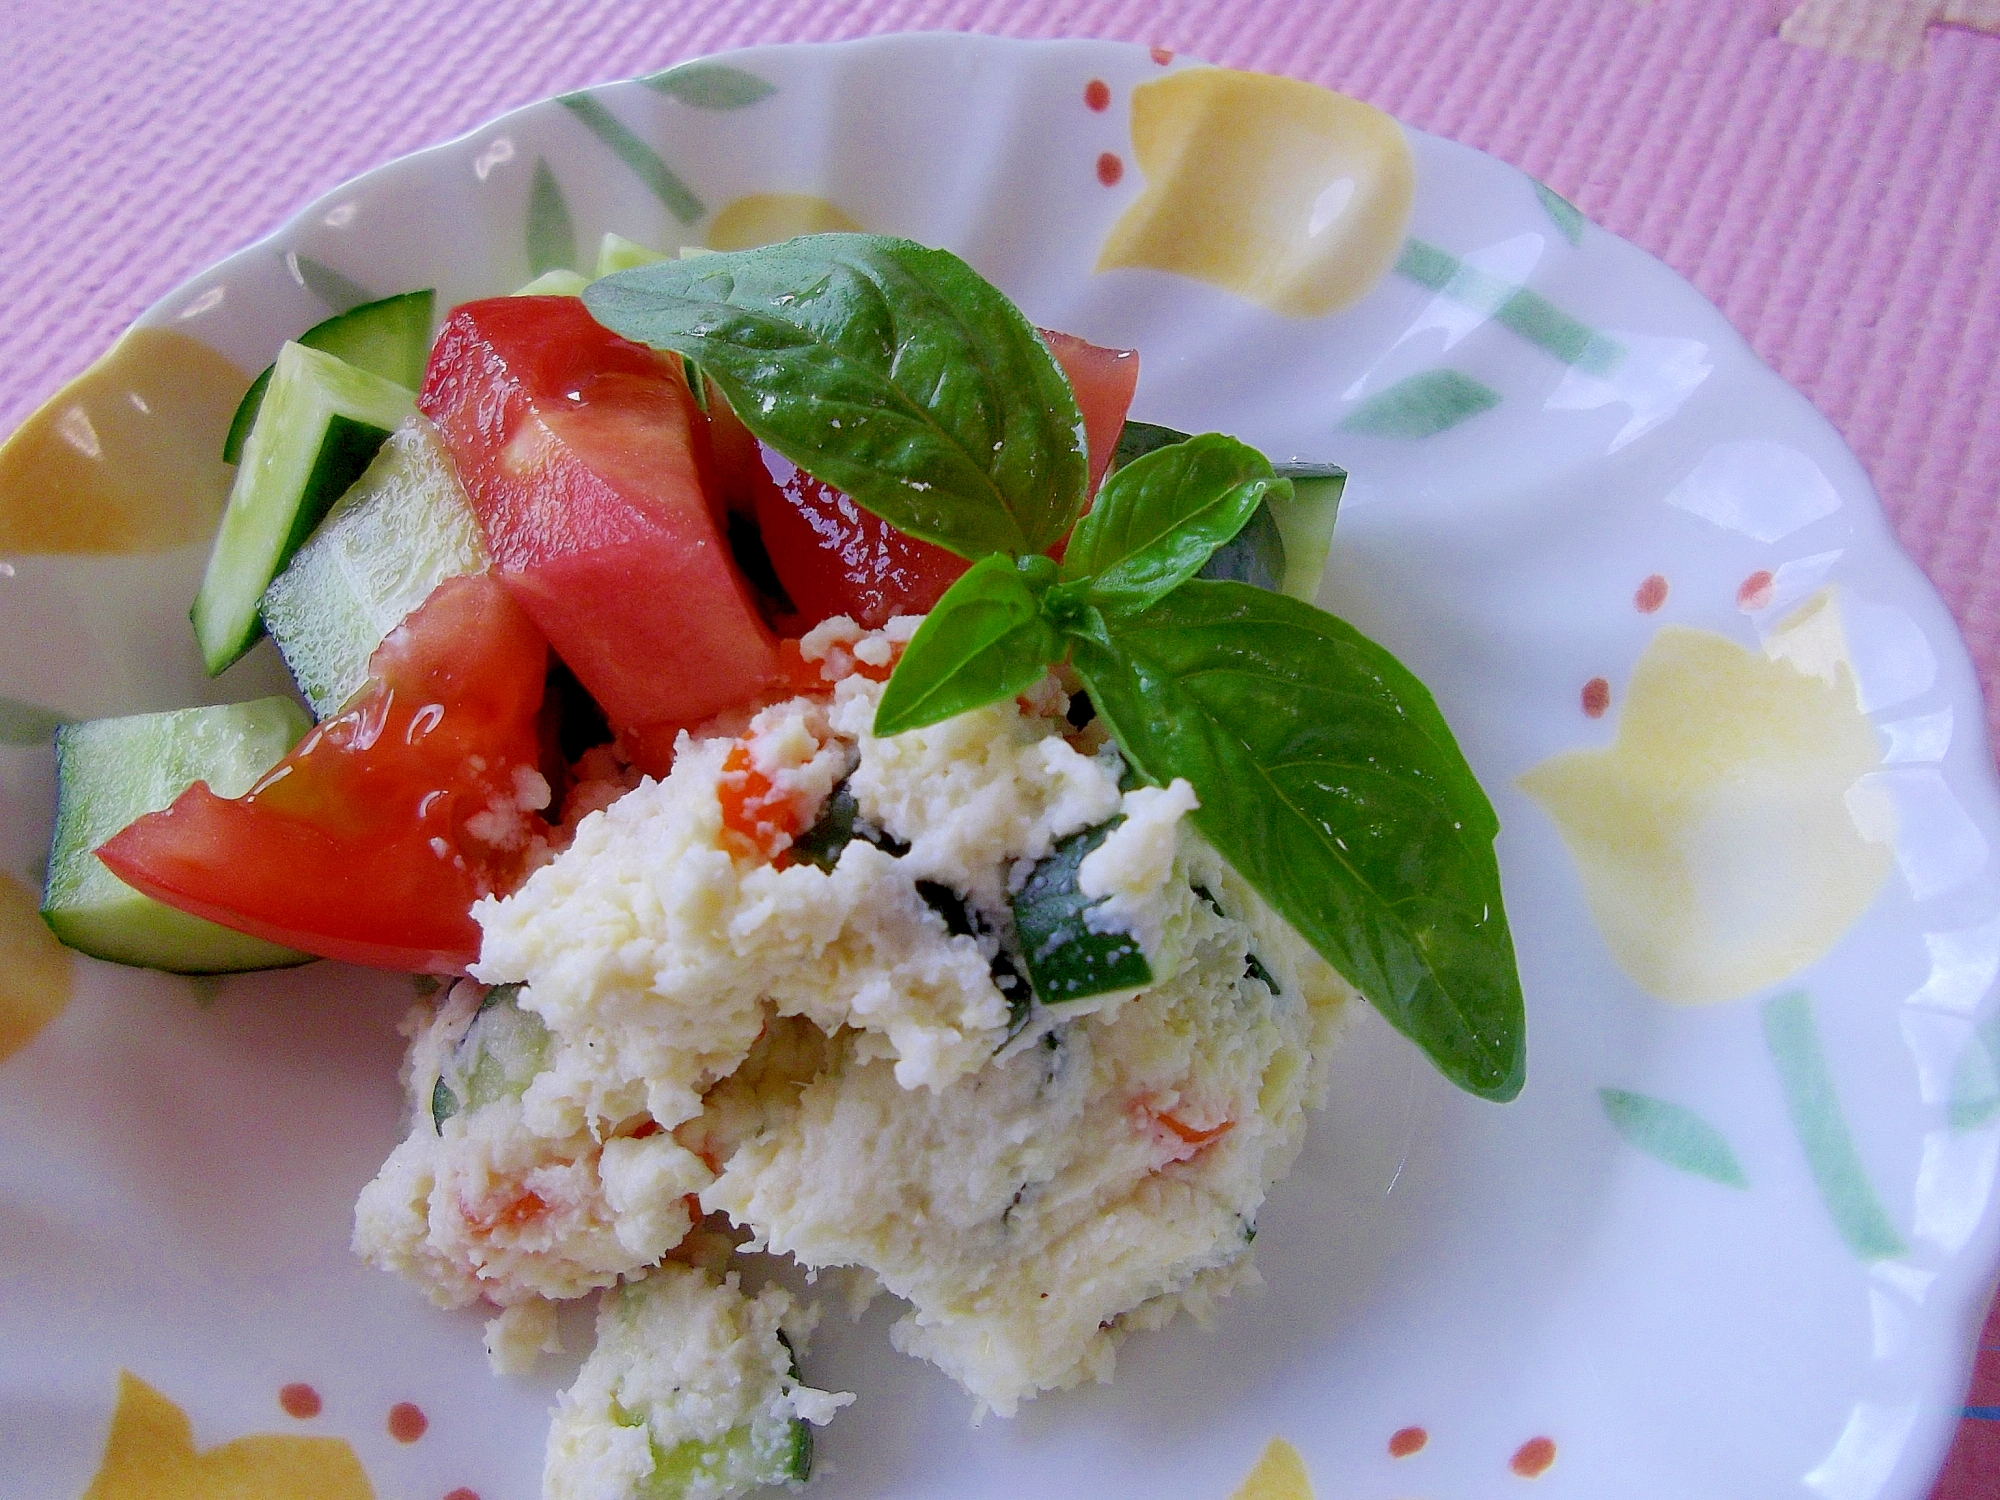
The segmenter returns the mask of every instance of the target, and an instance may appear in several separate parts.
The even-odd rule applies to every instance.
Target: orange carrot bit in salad
[[[850,656],[853,673],[876,682],[886,682],[893,672],[903,653],[905,642],[891,642],[889,659],[881,664],[872,664],[856,656]]]
[[[1213,1126],[1199,1126],[1189,1122],[1170,1110],[1163,1110],[1146,1101],[1140,1101],[1133,1106],[1131,1113],[1141,1132],[1150,1136],[1156,1149],[1164,1154],[1163,1165],[1192,1159],[1233,1129],[1234,1121],[1226,1117]]]
[[[875,682],[885,682],[893,672],[906,646],[902,641],[887,641],[887,657],[882,662],[870,662],[855,654],[854,648],[860,641],[835,639],[825,645],[822,655],[814,660],[804,659],[800,643],[788,639],[780,643],[780,657],[788,661],[795,654],[804,673],[810,674],[811,686],[796,689],[803,693],[827,694],[833,685],[851,676],[859,676]]]
[[[464,1216],[469,1227],[481,1234],[488,1235],[504,1230],[515,1230],[532,1223],[548,1211],[550,1205],[533,1190],[523,1189],[520,1193],[485,1214],[475,1215],[468,1209]]]
[[[778,642],[778,658],[783,677],[781,691],[790,696],[825,696],[833,684],[823,675],[822,662],[805,660],[799,641],[794,638],[784,638]]]
[[[802,828],[798,810],[790,798],[777,792],[768,778],[753,765],[747,742],[738,740],[726,754],[717,788],[723,826],[721,844],[727,851],[782,863],[785,852]]]

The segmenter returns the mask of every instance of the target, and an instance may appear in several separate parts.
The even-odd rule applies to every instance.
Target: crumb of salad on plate
[[[327,956],[441,976],[406,1020],[408,1131],[355,1205],[354,1250],[447,1307],[485,1306],[492,1367],[515,1374],[560,1348],[557,1307],[595,1296],[596,1342],[555,1410],[543,1477],[546,1496],[721,1498],[810,1476],[814,1431],[854,1397],[814,1388],[802,1367],[818,1313],[794,1273],[901,1301],[891,1337],[1003,1417],[1037,1394],[1111,1377],[1119,1341],[1252,1282],[1257,1215],[1298,1154],[1339,1036],[1365,997],[1465,1090],[1501,1102],[1522,1086],[1521,1002],[1493,858],[1494,815],[1424,688],[1377,645],[1307,601],[1330,535],[1340,470],[1272,464],[1240,441],[1129,421],[1138,358],[1036,328],[958,258],[905,241],[840,233],[650,264],[451,309],[433,342],[425,293],[383,299],[287,344],[238,412],[238,477],[196,613],[215,671],[268,628],[319,720],[251,704],[67,739],[60,782],[60,867],[107,870],[86,913],[52,884],[51,922],[104,957],[194,972]]]

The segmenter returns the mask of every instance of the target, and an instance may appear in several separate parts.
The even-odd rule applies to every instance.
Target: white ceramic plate
[[[763,50],[534,107],[362,177],[164,300],[141,323],[193,337],[248,370],[346,298],[437,285],[442,304],[506,290],[607,230],[666,247],[757,222],[747,194],[814,194],[864,226],[956,249],[1044,324],[1143,352],[1137,416],[1349,465],[1353,476],[1321,602],[1385,641],[1430,684],[1502,816],[1500,854],[1529,1006],[1528,1086],[1505,1108],[1455,1094],[1378,1022],[1338,1061],[1335,1099],[1259,1223],[1265,1290],[1233,1299],[1217,1324],[1130,1339],[1114,1386],[1054,1396],[975,1428],[961,1392],[886,1346],[887,1307],[821,1334],[808,1373],[861,1399],[821,1435],[819,1496],[1228,1496],[1274,1435],[1296,1446],[1323,1497],[1536,1493],[1566,1497],[1918,1497],[1949,1441],[1999,1240],[1991,1196],[2000,1141],[2000,1046],[1986,1001],[2000,963],[1999,819],[1977,688],[1948,615],[1891,538],[1865,476],[1833,431],[1679,278],[1490,157],[1271,85],[1237,101],[1258,129],[1196,131],[1171,188],[1161,161],[1185,64],[1120,45],[920,36]],[[79,1495],[98,1467],[122,1368],[187,1411],[199,1450],[257,1433],[345,1439],[383,1496],[536,1495],[547,1406],[569,1371],[503,1382],[485,1373],[476,1315],[446,1315],[347,1254],[351,1199],[397,1138],[400,980],[331,966],[202,984],[77,960],[69,1005],[0,1067],[0,1484],[14,1495]],[[76,718],[256,694],[283,680],[264,652],[208,684],[181,622],[204,547],[125,555],[14,556],[0,573],[0,869],[34,881],[49,820],[52,760],[25,704]],[[1306,271],[1347,305],[1305,317],[1176,270],[1097,264],[1115,223],[1145,193],[1194,242],[1220,222],[1259,275],[1258,225],[1307,219]],[[385,1425],[396,1402],[420,1406],[429,1432],[404,1444]],[[320,1415],[289,1418],[276,1396],[291,1381],[316,1389]],[[1157,104],[1166,135],[1134,145],[1134,97]],[[1393,187],[1405,141],[1415,189],[1405,222]]]

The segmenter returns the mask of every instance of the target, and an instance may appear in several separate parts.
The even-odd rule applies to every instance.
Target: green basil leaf
[[[1199,572],[1211,555],[1239,532],[1268,495],[1280,500],[1289,498],[1290,482],[1275,480],[1263,455],[1230,437],[1211,433],[1150,452],[1114,472],[1103,486],[1092,509],[1079,520],[1065,552],[1060,575],[1066,583],[1089,579],[1092,599],[1127,609],[1144,608]]]
[[[751,250],[664,261],[605,277],[584,290],[585,303],[598,322],[626,337],[695,359],[755,435],[801,468],[899,529],[969,558],[1043,551],[1067,532],[1084,495],[1087,467],[1079,407],[1064,374],[1026,319],[1001,293],[955,256],[903,240],[860,234],[810,235]]]
[[[1109,468],[1113,471],[1158,448],[1189,440],[1190,434],[1158,424],[1128,419],[1122,425]],[[1340,465],[1324,462],[1294,460],[1272,463],[1273,472],[1279,477],[1300,480],[1345,479],[1346,471]]]
[[[1461,1087],[1496,1102],[1518,1094],[1525,1069],[1523,1004],[1493,848],[1498,821],[1427,690],[1387,652],[1343,622],[1293,598],[1232,583],[1195,581],[1140,614],[1101,610],[1071,641],[1072,663],[1124,754],[1148,781],[1186,777],[1200,798],[1193,824],[1298,932]]]
[[[1081,863],[1121,820],[1116,818],[1061,840],[1035,866],[1021,890],[1010,899],[1017,932],[1034,994],[1046,1007],[1152,983],[1154,978],[1139,942],[1130,933],[1093,929],[1088,914],[1097,902],[1084,895],[1077,884]]]
[[[878,704],[872,733],[884,737],[923,727],[1019,693],[1035,683],[1062,653],[1062,638],[1042,612],[1041,597],[1055,568],[1044,556],[1026,557],[1020,567],[1003,555],[992,555],[976,563],[941,596],[904,650]]]

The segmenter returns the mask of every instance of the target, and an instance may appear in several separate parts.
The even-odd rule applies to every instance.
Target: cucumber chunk
[[[553,1040],[539,1016],[518,1006],[520,984],[509,984],[490,989],[432,1089],[430,1104],[434,1127],[441,1135],[444,1121],[461,1110],[472,1110],[506,1098],[520,1098],[536,1075],[549,1066]]]
[[[1336,465],[1292,462],[1272,464],[1274,475],[1292,480],[1293,494],[1289,501],[1267,499],[1235,539],[1216,552],[1200,577],[1243,581],[1313,603],[1324,573],[1347,471]],[[1124,424],[1109,468],[1113,471],[1156,449],[1186,440],[1190,435],[1158,424],[1129,420]]]
[[[288,343],[281,350],[262,408],[251,431],[191,617],[208,672],[216,676],[252,645],[259,631],[258,603],[267,586],[342,493],[362,474],[385,439],[410,412],[415,398],[409,389],[300,344]]]
[[[1046,1007],[1152,984],[1153,974],[1138,940],[1127,932],[1094,929],[1087,916],[1096,903],[1078,888],[1080,865],[1119,822],[1117,818],[1062,839],[1034,868],[1020,891],[1011,899],[1016,929],[1034,995]]]
[[[601,241],[593,275],[599,278],[624,270],[635,268],[667,259],[667,254],[612,232],[607,232]]]
[[[426,289],[366,303],[322,321],[299,336],[297,342],[333,355],[345,362],[414,391],[420,384],[431,342],[430,332],[435,300],[434,289]],[[250,386],[236,412],[224,444],[223,461],[235,465],[262,403],[275,366],[266,368]]]
[[[509,295],[516,296],[579,296],[591,279],[569,268],[555,268],[543,273]]]
[[[340,708],[365,681],[369,659],[386,636],[446,578],[482,572],[489,564],[474,512],[430,423],[414,413],[389,438],[361,478],[344,495],[265,592],[259,607],[261,618],[315,714],[323,718]]]
[[[1333,466],[1275,465],[1277,475],[1292,478],[1293,496],[1290,502],[1267,506],[1282,538],[1285,566],[1280,591],[1308,603],[1314,603],[1325,569],[1347,473]]]
[[[1236,535],[1213,552],[1198,574],[1203,579],[1241,582],[1270,591],[1281,591],[1287,572],[1287,555],[1282,532],[1268,500],[1259,505]]]
[[[118,880],[94,855],[100,845],[141,815],[164,808],[197,779],[224,797],[241,796],[297,742],[311,724],[303,710],[288,698],[268,698],[245,703],[98,720],[62,726],[56,736],[58,801],[41,915],[60,940],[78,951],[115,962],[182,973],[223,973],[309,962],[312,956],[248,936],[158,903]]]
[[[669,1260],[634,1281],[607,1291],[599,1305],[596,1347],[557,1406],[549,1438],[543,1493],[547,1500],[729,1500],[764,1487],[804,1482],[812,1467],[811,1421],[823,1421],[843,1399],[805,1387],[782,1321],[791,1315],[792,1299],[773,1286],[746,1297],[733,1275],[725,1280]],[[645,1472],[633,1473],[639,1454],[645,1454]]]

